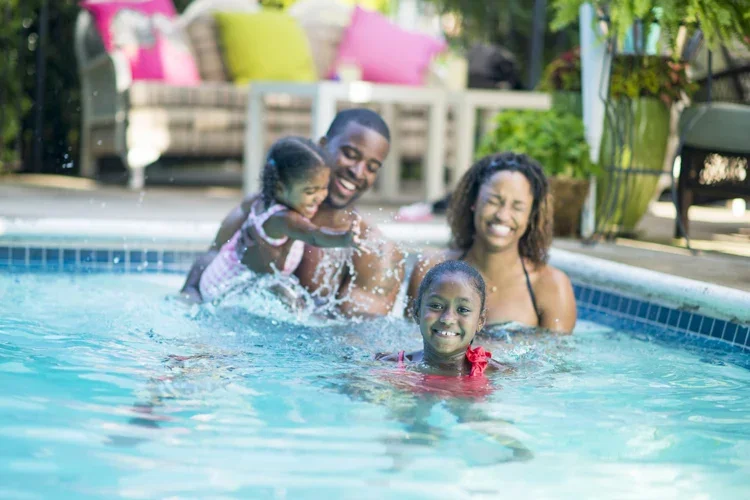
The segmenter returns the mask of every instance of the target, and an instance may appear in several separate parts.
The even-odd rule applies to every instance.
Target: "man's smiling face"
[[[338,209],[347,207],[357,199],[374,184],[380,169],[389,151],[390,145],[387,139],[374,130],[351,121],[341,133],[324,141],[323,145],[329,152],[335,161],[331,174],[327,204]]]

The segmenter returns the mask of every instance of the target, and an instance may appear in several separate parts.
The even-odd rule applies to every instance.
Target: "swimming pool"
[[[420,347],[416,325],[394,318],[354,323],[316,321],[285,317],[259,298],[228,301],[222,307],[188,307],[167,298],[181,285],[182,275],[142,272],[133,274],[0,271],[0,498],[333,498],[460,498],[469,497],[590,498],[741,498],[750,488],[750,359],[740,348],[707,337],[687,336],[656,325],[659,316],[673,311],[630,298],[627,305],[616,294],[577,285],[582,319],[573,338],[543,341],[514,334],[512,343],[490,342],[496,355],[517,365],[515,374],[492,378],[493,392],[482,400],[457,403],[393,387],[394,368],[369,361],[373,352]],[[638,310],[648,304],[642,323],[609,314],[610,307]],[[697,315],[683,310],[674,322],[689,327]],[[733,325],[732,341],[748,332]],[[273,313],[268,320],[252,313],[260,310]]]

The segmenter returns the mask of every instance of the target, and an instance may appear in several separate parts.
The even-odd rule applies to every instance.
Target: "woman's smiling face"
[[[530,183],[522,173],[509,170],[504,170],[495,173],[480,187],[474,209],[474,222],[476,233],[475,238],[480,239],[491,249],[498,251],[516,246],[527,230],[533,204],[533,196]]]
[[[471,284],[470,280],[465,276],[459,273],[450,273],[438,277],[423,294],[418,318],[425,348],[442,357],[449,357],[464,353],[478,331],[483,327],[484,319],[480,294]]]

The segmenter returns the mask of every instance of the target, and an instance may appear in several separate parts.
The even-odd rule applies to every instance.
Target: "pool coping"
[[[750,293],[710,283],[674,276],[663,273],[560,249],[552,248],[550,264],[562,270],[574,281],[581,281],[605,289],[632,296],[642,297],[654,302],[673,306],[680,309],[715,316],[742,324],[750,324]]]
[[[172,244],[176,243],[191,246],[198,245],[203,248],[207,247],[219,228],[219,222],[194,222],[161,220],[155,221],[131,219],[113,220],[109,219],[55,218],[13,218],[0,216],[0,241],[54,240],[67,241],[87,241],[98,245],[128,242],[146,242]],[[390,240],[407,245],[446,245],[450,237],[450,231],[447,225],[401,222],[376,223],[377,228]]]

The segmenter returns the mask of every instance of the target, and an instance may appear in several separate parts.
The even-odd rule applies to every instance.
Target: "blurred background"
[[[148,190],[174,206],[181,189],[223,188],[231,203],[241,196],[248,123],[247,92],[253,81],[272,81],[305,84],[328,81],[442,89],[449,99],[439,193],[429,191],[425,181],[430,119],[428,106],[402,101],[393,109],[381,102],[337,103],[338,108],[363,104],[388,115],[399,142],[393,161],[397,169],[397,195],[381,187],[368,202],[408,218],[441,221],[446,199],[460,174],[479,156],[506,148],[527,153],[542,162],[555,192],[557,237],[587,241],[644,241],[683,249],[692,230],[694,249],[750,257],[748,149],[750,124],[750,23],[739,4],[726,0],[710,0],[695,18],[692,0],[673,10],[670,2],[592,2],[598,32],[611,62],[611,74],[588,83],[595,92],[585,95],[579,0],[157,0],[1,0],[0,13],[0,183],[17,191],[5,191],[4,216],[34,214],[35,198],[48,196],[50,191],[18,192],[20,185],[62,189],[79,179],[88,189],[125,197]],[[265,96],[264,147],[283,134],[311,134],[311,102],[284,93]],[[581,234],[583,202],[596,184],[594,234]],[[584,99],[603,101],[605,114],[593,124],[583,122]],[[471,102],[471,131],[462,134],[461,110]],[[601,129],[601,141],[591,145],[590,127]],[[207,199],[204,192],[190,191],[194,202]]]

